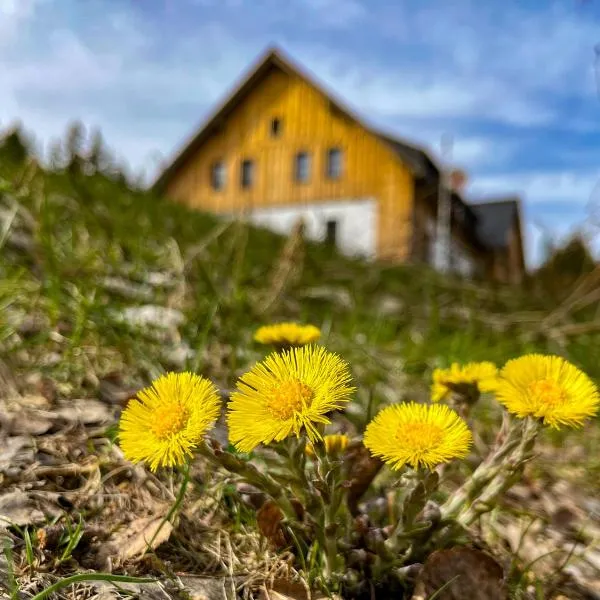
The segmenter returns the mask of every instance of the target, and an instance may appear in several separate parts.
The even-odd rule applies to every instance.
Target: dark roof
[[[477,220],[477,235],[487,247],[495,249],[506,247],[508,243],[508,234],[514,222],[515,217],[519,218],[519,199],[512,197],[510,198],[498,199],[488,202],[470,203],[470,206],[475,213]]]
[[[390,146],[402,161],[406,163],[417,176],[427,179],[434,178],[439,175],[439,170],[435,165],[427,153],[423,149],[404,140],[394,137],[382,132],[374,131],[370,129],[376,136]]]

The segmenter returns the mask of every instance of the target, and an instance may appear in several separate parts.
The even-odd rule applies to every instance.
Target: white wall
[[[376,252],[377,216],[377,204],[375,199],[352,199],[299,204],[291,206],[271,207],[254,209],[248,216],[249,220],[255,224],[267,227],[278,233],[288,234],[301,216],[306,224],[305,234],[308,239],[319,241],[324,239],[326,234],[326,224],[328,220],[337,220],[337,228],[336,232],[338,248],[346,254],[374,257]]]

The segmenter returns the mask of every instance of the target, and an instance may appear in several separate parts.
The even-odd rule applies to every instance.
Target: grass
[[[78,570],[90,568],[97,579],[102,562],[98,547],[111,542],[123,526],[152,514],[165,516],[177,493],[177,475],[167,482],[129,468],[113,443],[115,417],[126,398],[165,369],[191,369],[210,377],[224,389],[230,389],[241,372],[264,354],[251,338],[257,325],[284,319],[311,322],[323,329],[323,342],[351,363],[359,389],[352,420],[362,425],[383,403],[410,398],[425,399],[431,369],[453,361],[492,360],[498,363],[527,352],[560,353],[600,379],[600,336],[594,302],[585,300],[598,288],[591,275],[578,282],[579,296],[548,294],[532,280],[522,289],[472,283],[441,276],[423,267],[370,263],[344,257],[323,245],[309,243],[289,261],[282,257],[286,240],[268,231],[186,209],[105,175],[44,171],[32,163],[17,165],[0,155],[0,316],[0,400],[7,411],[17,403],[29,414],[51,422],[21,467],[14,456],[17,474],[4,475],[8,489],[30,489],[32,480],[48,494],[65,498],[60,511],[55,498],[41,511],[56,515],[57,526],[38,520],[9,533],[11,573],[28,598],[68,597],[65,586],[86,579]],[[185,510],[179,515],[169,541],[139,560],[125,560],[121,566],[130,575],[174,578],[181,571],[235,579],[243,572],[246,596],[260,582],[294,575],[284,557],[274,555],[253,532],[252,514],[240,513],[230,481],[219,473],[192,472]],[[548,453],[538,462],[536,477],[551,482],[553,469],[559,464],[566,479],[573,468],[578,491],[598,496],[600,465],[597,423],[583,432],[547,434]],[[99,425],[87,414],[84,428],[46,415],[80,399],[101,398],[111,409]],[[483,404],[475,413],[484,437],[492,438],[499,419],[492,406]],[[525,581],[529,565],[513,557],[517,597],[529,598]],[[40,535],[50,539],[56,526],[60,529],[55,547],[39,545]],[[144,322],[140,307],[155,312]],[[582,449],[576,458],[561,449]],[[210,497],[232,499],[219,504]],[[276,299],[265,307],[267,296]]]

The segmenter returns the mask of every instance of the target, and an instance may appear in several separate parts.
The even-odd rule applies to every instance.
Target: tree
[[[22,129],[21,125],[19,123],[3,135],[0,144],[3,155],[7,160],[17,165],[23,164],[27,159],[31,152],[30,149],[30,144]]]
[[[71,173],[81,173],[84,160],[83,154],[83,150],[85,135],[85,126],[79,121],[74,121],[68,126],[66,136],[66,152],[67,170]]]
[[[62,143],[60,139],[54,138],[50,143],[48,149],[48,160],[49,166],[52,171],[61,171],[65,166],[66,161],[65,158]]]
[[[87,157],[87,161],[94,173],[104,173],[110,170],[111,162],[111,157],[105,145],[103,137],[100,130],[97,128],[93,130],[91,135],[90,148]]]

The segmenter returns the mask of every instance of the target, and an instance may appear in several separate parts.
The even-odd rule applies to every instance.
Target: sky
[[[162,161],[170,159],[266,48],[275,44],[370,123],[421,145],[439,157],[441,136],[452,136],[452,163],[468,172],[467,200],[477,200],[515,193],[522,198],[528,263],[540,262],[543,232],[558,240],[583,227],[587,234],[594,235],[600,215],[600,0],[429,0],[20,0],[0,0],[0,127],[20,120],[42,149],[74,119],[100,128],[110,148],[135,171],[154,177]]]

